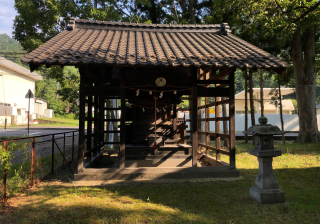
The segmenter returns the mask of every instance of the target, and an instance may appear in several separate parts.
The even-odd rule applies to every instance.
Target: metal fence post
[[[63,147],[63,156],[65,159],[65,137],[66,137],[64,132],[64,136]],[[65,160],[63,160],[63,167],[65,167]]]
[[[33,186],[34,182],[34,164],[35,148],[35,138],[32,138],[32,151],[31,166],[31,186]]]
[[[73,162],[74,158],[74,130],[72,133],[72,158],[71,162]]]
[[[52,136],[52,175],[54,172],[54,140],[55,142],[54,137],[54,133]]]
[[[7,183],[7,171],[6,167],[7,163],[5,160],[6,160],[6,156],[4,159],[4,163],[3,166],[4,164],[3,175],[3,200],[5,204],[7,200],[6,188],[7,186],[6,187]],[[4,144],[4,149],[6,153],[7,151],[7,141],[5,141]]]

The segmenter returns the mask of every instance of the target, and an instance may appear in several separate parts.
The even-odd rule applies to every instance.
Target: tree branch
[[[71,0],[72,3],[76,6],[77,6],[74,0]]]
[[[313,6],[311,7],[307,10],[301,15],[292,22],[295,23],[296,23],[302,19],[306,16],[311,12],[315,10],[320,4],[320,1],[317,2],[319,3],[317,3]]]
[[[116,3],[112,3],[112,4],[119,12],[128,16],[130,16],[128,14],[124,12],[121,8],[118,7]]]

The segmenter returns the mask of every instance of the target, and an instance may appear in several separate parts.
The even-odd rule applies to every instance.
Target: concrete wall
[[[36,99],[35,100],[34,113],[38,115],[43,115],[43,116],[45,115],[45,111],[47,108],[47,102],[42,100]]]
[[[264,108],[265,114],[278,114],[280,113],[279,109],[278,109],[267,100],[265,100],[264,103]],[[294,107],[291,100],[282,100],[283,107],[283,114],[291,114],[291,113],[294,109]],[[235,100],[235,107],[236,113],[243,112],[240,114],[244,114],[245,106],[245,100]],[[260,110],[261,110],[260,104],[259,102],[255,100],[254,102],[255,110],[261,112]],[[251,101],[247,100],[248,108],[250,108],[250,102]]]
[[[299,119],[297,114],[283,114],[284,128],[285,131],[299,131]],[[235,127],[236,131],[244,131],[245,123],[245,114],[236,114],[235,117]],[[264,116],[268,118],[268,124],[276,125],[281,129],[280,115],[278,114],[264,114],[266,115]],[[210,131],[213,132],[215,131],[215,122],[211,121],[213,122],[209,122],[210,124]],[[258,123],[258,118],[262,116],[259,114],[255,114],[255,121],[257,125]],[[320,131],[320,115],[317,115],[318,128]],[[248,127],[252,126],[251,125],[251,117],[249,113],[248,118]],[[223,123],[224,122],[220,122],[221,131],[222,133]],[[178,113],[178,117],[183,117],[183,113]],[[186,113],[186,119],[189,119],[189,113]],[[186,122],[189,126],[188,130],[190,130],[190,122]],[[216,115],[214,114],[210,114],[210,117],[214,117]],[[201,122],[203,127],[205,122]]]
[[[0,102],[11,104],[13,108],[12,115],[17,115],[18,117],[17,121],[24,123],[27,117],[28,104],[28,100],[25,96],[30,88],[34,94],[35,92],[35,80],[20,74],[12,70],[6,68],[0,65]],[[30,113],[33,114],[34,112],[34,99],[30,99]]]

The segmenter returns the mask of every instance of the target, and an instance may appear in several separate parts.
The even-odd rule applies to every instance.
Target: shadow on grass
[[[318,193],[320,184],[320,167],[303,169],[281,169],[275,170],[275,174],[279,181],[281,189],[285,192],[287,204],[261,206],[249,197],[249,187],[253,186],[257,170],[241,170],[242,179],[232,182],[203,182],[171,183],[139,183],[116,186],[110,185],[106,187],[83,187],[65,186],[53,184],[43,185],[36,191],[30,192],[24,204],[14,212],[6,215],[0,220],[1,224],[5,219],[7,223],[138,223],[291,223],[320,223],[320,194]]]

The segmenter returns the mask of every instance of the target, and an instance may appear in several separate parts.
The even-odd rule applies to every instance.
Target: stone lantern
[[[254,149],[249,150],[249,154],[253,155],[257,157],[259,162],[259,167],[258,174],[255,181],[255,186],[250,188],[250,195],[260,203],[262,204],[285,203],[285,196],[283,191],[279,188],[279,184],[274,174],[272,166],[273,157],[281,156],[281,151],[274,149],[274,144],[273,135],[280,135],[285,134],[279,128],[278,126],[274,126],[270,124],[267,124],[267,117],[260,117],[259,120],[260,125],[256,125],[252,126],[244,133],[248,135],[252,135],[254,142]]]

